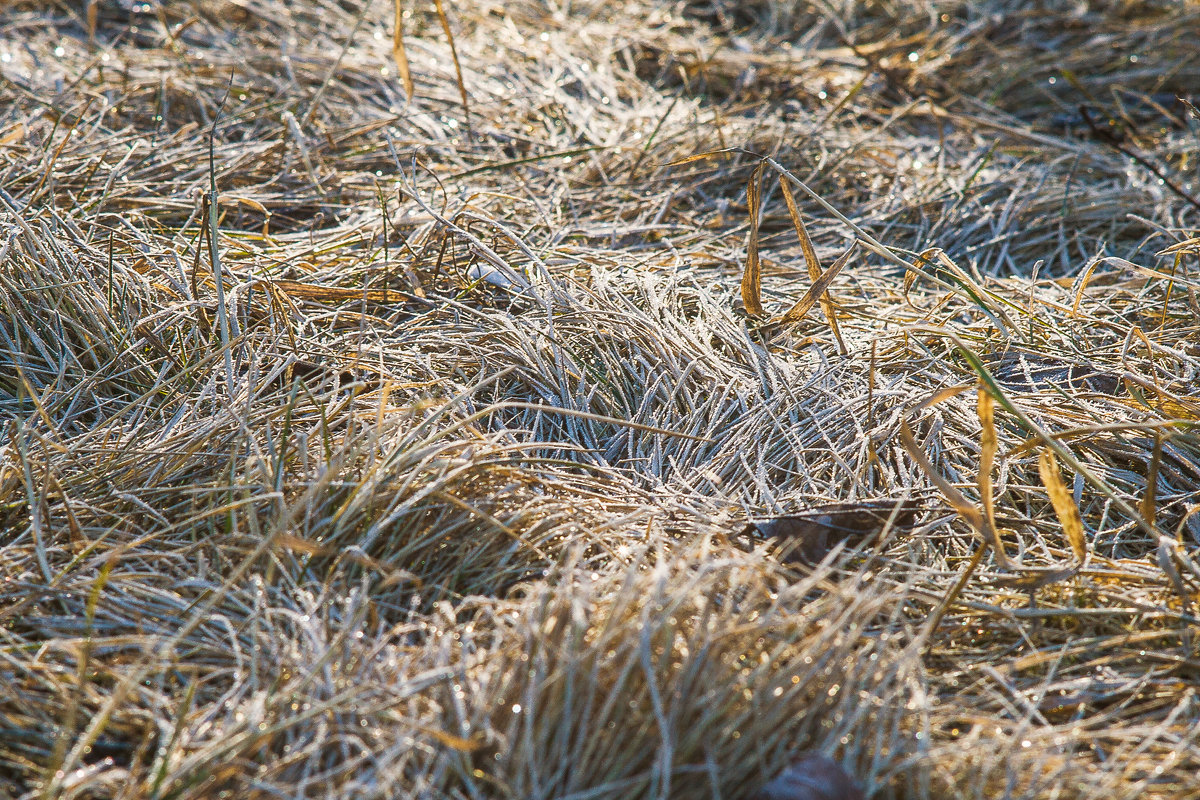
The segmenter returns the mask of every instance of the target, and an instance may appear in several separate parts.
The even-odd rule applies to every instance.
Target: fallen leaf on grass
[[[823,505],[802,512],[749,523],[743,533],[752,537],[778,540],[785,560],[818,563],[841,541],[854,546],[881,533],[891,520],[894,527],[911,528],[920,504],[914,500],[880,500]]]
[[[851,776],[835,761],[825,754],[813,753],[803,757],[786,768],[775,778],[760,789],[753,800],[863,800],[864,793]]]

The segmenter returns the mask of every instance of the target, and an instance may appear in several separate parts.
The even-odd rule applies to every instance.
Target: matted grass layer
[[[7,2],[0,13],[0,796],[36,798],[747,798],[801,752],[829,752],[876,798],[1176,798],[1200,796],[1200,679],[1196,611],[1200,533],[1200,178],[1198,5],[1180,2],[647,2],[400,4],[413,97],[398,76],[392,4],[310,0]],[[781,561],[773,544],[744,537],[745,522],[828,503],[917,499],[919,522],[807,565]],[[824,267],[860,240],[821,302],[800,319],[782,317],[813,283],[779,180],[783,177]],[[747,186],[762,163],[761,207],[747,207]],[[761,277],[743,282],[749,248],[757,251]]]

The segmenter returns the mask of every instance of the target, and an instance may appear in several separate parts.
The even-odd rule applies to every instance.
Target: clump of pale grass
[[[1178,797],[1200,766],[1194,626],[1200,516],[1195,150],[1196,11],[1145,4],[713,3],[401,8],[414,96],[406,97],[392,50],[393,9],[350,3],[205,2],[8,5],[0,31],[0,696],[0,793],[20,797],[747,797],[804,749],[830,752],[878,797]],[[910,497],[923,504],[923,518],[813,566],[785,568],[765,544],[739,538],[745,520],[827,503]],[[858,239],[820,308],[781,323],[811,283]],[[750,236],[758,252],[760,317],[747,317],[740,292]],[[762,155],[771,156],[758,205],[747,208],[747,184]],[[777,179],[789,184],[813,249],[804,248]],[[217,182],[215,231],[202,194]]]

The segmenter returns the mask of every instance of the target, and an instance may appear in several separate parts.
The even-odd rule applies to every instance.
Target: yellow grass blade
[[[956,396],[971,388],[972,384],[963,384],[943,388],[933,393],[924,400],[908,409],[908,413],[911,414],[932,407]]]
[[[1070,491],[1062,480],[1057,461],[1052,451],[1043,447],[1039,456],[1039,473],[1063,530],[1077,561],[1082,562],[1086,559],[1088,550],[1081,517]]]
[[[415,90],[403,40],[403,12],[401,0],[394,0],[393,58],[403,85],[407,99],[412,100]]]
[[[430,726],[419,726],[420,730],[436,739],[440,744],[460,752],[473,752],[483,747],[485,743],[480,737],[464,738]]]
[[[989,525],[995,530],[995,518],[992,473],[997,447],[997,438],[994,420],[994,400],[981,383],[977,395],[977,411],[981,425],[980,462],[978,477],[978,486],[984,513]]]

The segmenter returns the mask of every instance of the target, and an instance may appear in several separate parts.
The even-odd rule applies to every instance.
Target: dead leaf
[[[828,756],[820,753],[812,753],[804,756],[786,768],[775,778],[761,788],[754,796],[754,800],[863,800],[864,792],[842,766]]]
[[[752,537],[778,540],[784,560],[818,563],[841,541],[852,547],[880,534],[891,520],[893,527],[911,528],[921,504],[912,499],[867,501],[822,505],[797,513],[749,523],[743,533]]]
[[[1119,391],[1121,384],[1117,376],[1099,371],[1092,364],[1076,363],[1052,354],[1026,353],[1014,349],[997,356],[986,357],[985,361],[997,383],[1006,389],[1018,392],[1049,392],[1064,390],[1096,393],[1111,396]]]

